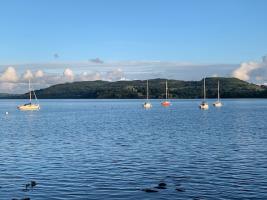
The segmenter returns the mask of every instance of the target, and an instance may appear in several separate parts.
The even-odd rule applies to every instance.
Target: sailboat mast
[[[204,79],[204,102],[206,99],[206,92],[205,81],[205,77]]]
[[[220,89],[220,84],[218,79],[218,102],[220,99],[220,93],[219,95]]]
[[[166,82],[166,101],[168,98],[168,90],[167,79]]]
[[[30,78],[29,81],[29,91],[30,103],[31,101],[31,91],[30,82]]]
[[[149,94],[148,89],[148,79],[147,81],[147,101],[148,99]]]

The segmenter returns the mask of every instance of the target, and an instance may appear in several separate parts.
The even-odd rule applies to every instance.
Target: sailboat
[[[168,90],[167,79],[166,82],[166,89],[165,87],[166,93],[166,97],[165,101],[164,101],[160,104],[165,107],[167,107],[171,105],[170,101],[168,101]]]
[[[207,110],[209,107],[208,103],[206,101],[206,88],[205,83],[205,79],[204,77],[204,81],[203,96],[203,100],[201,104],[200,103],[199,108],[203,110]]]
[[[38,104],[36,95],[33,89],[32,91],[31,89],[30,78],[29,80],[29,98],[30,102],[23,105],[19,105],[17,108],[22,111],[33,111],[38,110],[40,109],[40,105]],[[35,99],[37,103],[36,104],[32,103],[32,92],[33,92]]]
[[[216,107],[222,107],[222,104],[220,100],[220,84],[218,79],[218,94],[217,101],[213,103],[213,106]]]
[[[147,83],[146,92],[147,92],[146,97],[146,101],[143,105],[143,106],[145,109],[149,109],[152,108],[152,105],[149,101],[149,96],[148,85],[148,81],[147,79]]]

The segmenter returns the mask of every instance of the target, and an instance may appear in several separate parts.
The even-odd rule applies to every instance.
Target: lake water
[[[217,109],[211,106],[209,110],[203,111],[198,109],[199,100],[173,100],[170,108],[162,108],[159,100],[152,100],[153,108],[149,110],[141,109],[142,100],[41,100],[42,109],[38,112],[21,112],[15,109],[23,100],[0,100],[0,107],[0,200],[20,199],[28,196],[32,200],[47,199],[69,200],[82,199],[129,199],[133,200],[150,199],[177,199],[206,200],[239,199],[267,200],[267,100],[224,100],[224,107]],[[155,189],[159,192],[149,193],[141,190],[147,188],[152,189],[161,182],[167,183],[167,189]],[[37,186],[27,191],[23,190],[26,184],[33,180],[37,182]],[[9,114],[5,115],[6,110]]]

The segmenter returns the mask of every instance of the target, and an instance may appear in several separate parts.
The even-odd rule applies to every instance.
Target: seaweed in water
[[[148,193],[154,193],[159,191],[153,189],[147,188],[141,190]]]

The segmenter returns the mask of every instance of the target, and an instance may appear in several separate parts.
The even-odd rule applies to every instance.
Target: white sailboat
[[[143,105],[143,106],[145,109],[149,109],[152,108],[152,105],[149,101],[149,94],[148,85],[148,81],[147,79],[147,83],[146,92],[147,92],[146,97],[146,101]]]
[[[171,105],[170,101],[168,101],[168,88],[167,79],[166,82],[166,89],[165,87],[166,95],[165,93],[166,97],[165,102],[164,100],[161,104],[162,106],[167,107]]]
[[[203,101],[202,102],[199,106],[200,109],[205,110],[209,109],[209,106],[207,102],[206,101],[206,88],[205,83],[205,79],[204,77],[204,81],[203,96]]]
[[[29,100],[30,102],[26,104],[22,105],[19,105],[17,108],[22,111],[32,111],[39,110],[40,108],[40,104],[39,106],[38,101],[35,93],[34,90],[31,89],[30,80],[29,78]],[[36,103],[37,104],[32,103],[32,95],[31,93],[33,92]]]
[[[213,103],[213,106],[216,107],[222,107],[222,104],[220,100],[220,84],[218,79],[218,94],[217,101]]]

